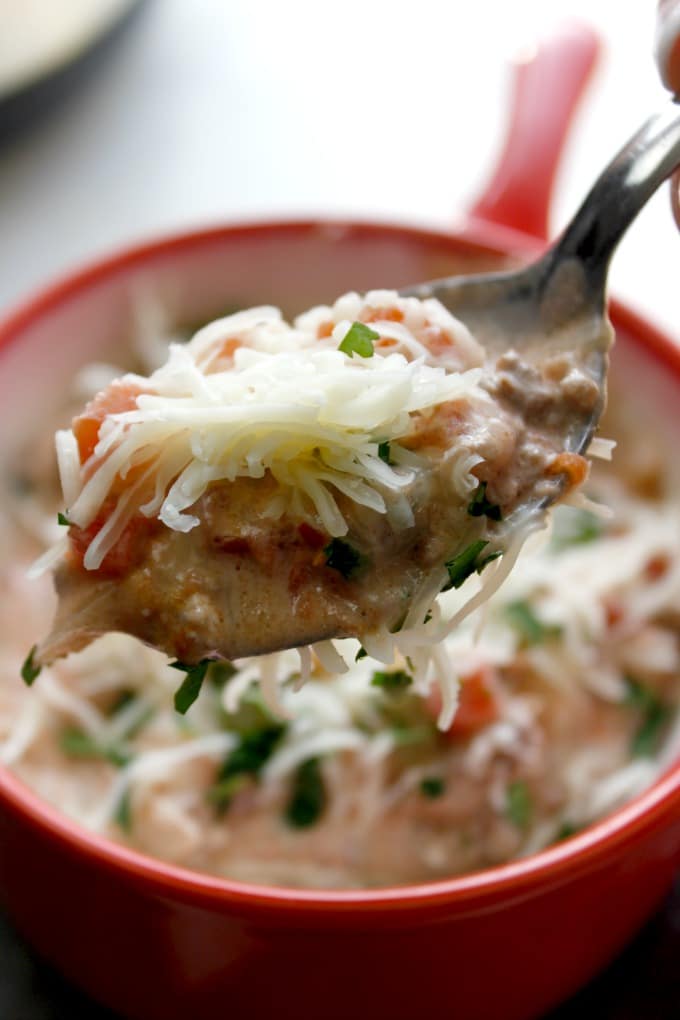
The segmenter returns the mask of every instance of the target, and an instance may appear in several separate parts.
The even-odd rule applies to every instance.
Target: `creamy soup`
[[[201,695],[183,716],[174,709],[178,674],[165,656],[126,634],[109,634],[45,668],[30,688],[18,676],[27,650],[52,619],[55,600],[49,575],[29,582],[25,571],[38,552],[58,539],[57,511],[63,507],[48,449],[19,450],[12,476],[4,480],[0,619],[4,650],[0,691],[2,761],[38,793],[81,824],[155,857],[212,874],[271,884],[334,888],[390,885],[438,879],[508,861],[569,837],[649,785],[678,748],[677,709],[679,700],[680,506],[660,442],[628,427],[616,401],[602,435],[619,441],[611,464],[598,461],[586,486],[592,503],[557,508],[551,528],[530,537],[505,585],[432,651],[430,672],[422,675],[405,656],[387,666],[350,639],[311,656],[305,685],[299,655],[292,651],[206,666]],[[485,571],[441,595],[443,614],[452,619],[483,583]],[[457,710],[442,721],[442,699],[452,678],[460,686]],[[72,405],[77,407],[91,374],[81,378]]]

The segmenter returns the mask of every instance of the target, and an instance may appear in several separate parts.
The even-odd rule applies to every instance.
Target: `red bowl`
[[[125,1015],[143,1020],[211,1020],[216,1016],[306,1018],[454,1016],[462,1020],[516,1019],[537,1016],[573,991],[615,955],[664,897],[680,859],[680,762],[644,794],[580,835],[525,860],[444,882],[381,890],[325,892],[260,887],[199,875],[155,861],[91,834],[46,805],[11,774],[0,769],[0,889],[15,923],[37,951],[96,999]],[[47,412],[77,365],[114,349],[131,324],[135,299],[145,290],[162,300],[174,320],[194,321],[218,313],[224,306],[269,301],[294,311],[352,288],[395,287],[460,270],[481,269],[534,253],[542,242],[517,228],[543,232],[552,177],[564,129],[594,54],[593,37],[576,32],[519,73],[513,140],[505,154],[506,176],[498,177],[466,227],[456,235],[376,224],[305,222],[217,228],[146,245],[97,265],[48,290],[0,326],[0,409],[14,431],[31,427],[37,406]],[[613,373],[650,414],[680,394],[680,356],[671,341],[618,304],[613,313],[619,335]],[[680,442],[680,421],[665,420],[665,426]],[[525,142],[537,131],[542,144],[529,150]],[[540,95],[527,127],[526,112]],[[556,102],[551,76],[560,79]]]

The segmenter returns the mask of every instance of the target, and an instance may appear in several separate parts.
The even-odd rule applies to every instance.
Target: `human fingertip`
[[[664,84],[667,88],[676,94],[680,93],[680,0],[667,1],[659,4],[657,18],[655,44],[655,53],[657,65]]]

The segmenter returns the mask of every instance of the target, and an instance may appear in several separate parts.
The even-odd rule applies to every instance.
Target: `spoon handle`
[[[566,230],[550,253],[550,265],[555,267],[566,259],[575,258],[582,263],[592,298],[601,294],[603,304],[607,272],[610,260],[621,238],[638,213],[659,186],[680,164],[680,104],[674,99],[658,113],[650,118],[630,140],[599,177]]]
[[[512,79],[513,97],[504,145],[491,179],[469,212],[468,220],[504,226],[547,241],[549,235],[549,217],[554,181],[568,132],[601,50],[599,36],[586,24],[570,22],[561,25],[548,36],[541,38],[523,58],[514,58]]]

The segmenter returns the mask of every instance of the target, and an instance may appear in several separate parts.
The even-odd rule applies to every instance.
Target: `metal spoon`
[[[535,263],[517,271],[448,278],[413,286],[402,293],[422,298],[434,297],[465,323],[492,359],[513,346],[525,359],[537,364],[558,351],[576,351],[580,365],[600,388],[600,400],[591,413],[573,416],[565,428],[564,450],[583,454],[591,441],[604,406],[610,336],[606,316],[606,284],[610,260],[625,231],[661,183],[680,165],[680,107],[675,100],[647,121],[605,169],[560,238]]]

